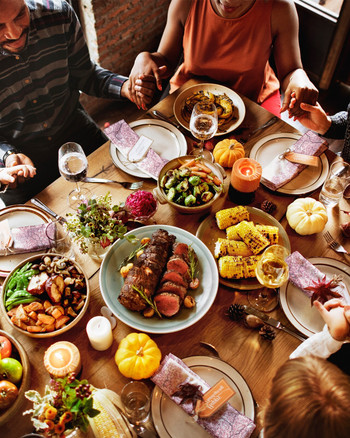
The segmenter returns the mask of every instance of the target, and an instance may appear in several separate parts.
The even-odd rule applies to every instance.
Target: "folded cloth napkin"
[[[127,159],[131,150],[140,138],[130,127],[124,120],[121,120],[116,123],[111,125],[105,129],[105,133],[123,156]],[[157,179],[162,168],[168,161],[159,156],[152,148],[149,148],[145,157],[136,162],[132,163],[138,168],[152,178]]]
[[[261,181],[264,185],[273,190],[276,190],[286,184],[298,175],[303,170],[308,166],[304,164],[293,163],[284,158],[283,154],[277,156],[265,167],[263,169]],[[319,156],[327,149],[328,143],[323,139],[312,131],[308,131],[293,145],[288,149],[291,151],[302,154],[314,156]]]
[[[7,222],[7,220],[1,222],[1,229],[4,230],[8,227],[10,231],[11,239],[7,239],[7,244],[0,246],[0,255],[18,254],[22,253],[35,252],[50,248],[51,246],[48,238],[45,232],[46,224],[33,225],[16,228],[9,228],[8,225],[2,224],[2,222]]]
[[[315,266],[305,258],[298,251],[294,251],[291,255],[286,258],[286,262],[289,268],[289,281],[304,292],[308,297],[312,298],[313,294],[313,291],[306,288],[316,286],[319,282],[328,283],[333,279],[323,273]],[[343,298],[344,303],[350,304],[350,297],[346,286],[343,281],[339,281],[337,284],[331,287],[331,291],[335,292],[341,295]],[[326,291],[319,299],[322,303],[334,297]]]
[[[193,411],[193,404],[191,400],[184,400],[179,396],[173,394],[178,391],[181,385],[187,383],[198,385],[203,393],[210,389],[210,386],[187,366],[184,362],[170,352],[163,360],[160,366],[151,379],[156,385],[178,405],[180,405],[187,414],[192,415]],[[249,438],[255,428],[255,424],[247,417],[235,410],[230,404],[226,403],[216,412],[208,418],[194,418],[194,420],[208,432],[212,436],[216,438]]]

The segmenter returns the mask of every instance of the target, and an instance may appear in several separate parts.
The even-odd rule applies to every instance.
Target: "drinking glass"
[[[257,263],[255,272],[257,280],[262,284],[263,288],[257,291],[250,291],[248,294],[248,302],[254,307],[266,312],[273,310],[278,305],[278,289],[289,279],[289,269],[285,260],[290,253],[286,248],[280,245],[273,245],[265,249],[265,250]]]
[[[191,155],[199,156],[203,156],[213,162],[213,156],[211,152],[204,149],[204,141],[210,139],[214,136],[217,131],[218,127],[218,117],[216,105],[212,103],[203,101],[196,103],[193,108],[190,120],[190,129],[193,136],[200,140],[199,146],[191,151]]]
[[[121,394],[121,400],[124,406],[126,415],[132,424],[139,425],[146,423],[149,417],[150,411],[150,391],[148,387],[143,382],[135,381],[131,381],[123,387]]]
[[[54,220],[49,222],[47,226],[45,231],[50,243],[51,249],[54,252],[63,255],[72,259],[75,259],[75,256],[72,245],[72,242],[68,232],[63,224],[58,220]]]
[[[332,207],[338,204],[342,195],[346,185],[350,182],[350,165],[341,161],[337,161],[332,163],[326,180],[323,185],[319,196],[319,200],[326,206]]]
[[[87,174],[88,164],[86,156],[83,149],[79,144],[73,142],[69,142],[62,145],[59,150],[59,170],[61,175],[68,181],[72,181],[76,183],[76,188],[69,193],[68,198],[68,203],[71,208],[75,209],[92,194],[87,188],[80,188],[78,182],[85,178]]]

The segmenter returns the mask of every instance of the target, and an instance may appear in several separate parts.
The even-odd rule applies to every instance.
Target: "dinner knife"
[[[67,220],[63,217],[59,215],[52,210],[50,208],[37,198],[32,198],[31,200],[31,204],[32,203],[50,215],[56,219],[61,222],[67,222]]]
[[[183,127],[179,124],[173,121],[168,117],[164,115],[164,114],[157,110],[153,110],[152,113],[158,118],[169,123],[178,129],[181,130]]]
[[[307,338],[300,334],[295,332],[295,331],[284,326],[279,321],[256,309],[252,307],[245,305],[243,306],[246,314],[251,314],[256,316],[266,323],[266,324],[270,325],[291,335],[297,338],[302,341],[307,340],[305,339]]]

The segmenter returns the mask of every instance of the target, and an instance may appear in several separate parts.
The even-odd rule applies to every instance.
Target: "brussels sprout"
[[[196,202],[196,198],[191,194],[186,197],[184,202],[186,206],[191,206],[195,204]]]
[[[202,193],[201,198],[204,203],[207,203],[208,202],[213,198],[214,194],[212,192],[206,191],[207,192]]]
[[[176,177],[173,175],[172,175],[165,184],[165,186],[168,190],[169,189],[175,185],[178,181]]]
[[[164,188],[167,181],[168,181],[169,177],[167,173],[161,178],[160,185],[163,189]]]
[[[188,181],[189,180],[186,179],[182,180],[178,185],[177,183],[176,190],[176,191],[181,192],[185,192],[187,191],[189,187]]]
[[[192,186],[196,186],[200,184],[201,180],[199,176],[192,176],[189,178],[189,182]]]
[[[167,199],[171,201],[173,201],[176,195],[176,191],[174,187],[171,187],[168,192],[167,195]]]
[[[182,178],[190,176],[191,172],[191,170],[189,168],[185,167],[180,169],[179,168],[178,173],[179,177],[183,177]]]
[[[206,183],[205,182],[201,183],[198,187],[201,194],[202,193],[209,191],[209,185]]]

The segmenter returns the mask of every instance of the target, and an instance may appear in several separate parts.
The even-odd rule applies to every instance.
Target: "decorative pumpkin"
[[[141,333],[131,333],[121,340],[115,356],[115,361],[120,372],[126,377],[136,380],[145,379],[151,377],[158,368],[160,364],[161,357],[161,353],[157,345],[147,334]]]
[[[245,156],[245,151],[243,145],[234,139],[225,139],[217,143],[213,151],[214,158],[216,162],[222,166],[231,168],[236,160]]]
[[[297,199],[288,206],[286,216],[289,224],[299,235],[308,235],[321,232],[324,228],[328,220],[328,217],[326,209],[322,203],[312,198],[308,197],[306,198],[301,198]]]

